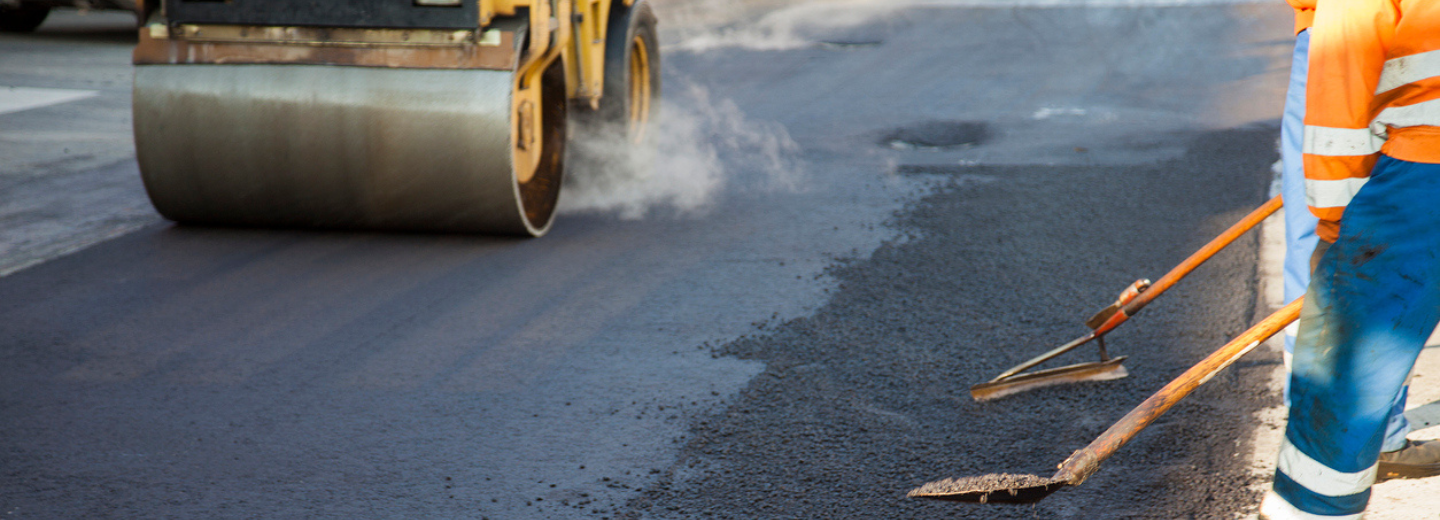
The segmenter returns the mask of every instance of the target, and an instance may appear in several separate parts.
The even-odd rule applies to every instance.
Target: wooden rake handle
[[[1099,469],[1100,464],[1194,390],[1298,318],[1304,299],[1299,298],[1247,330],[1182,374],[1144,401],[1084,448],[1075,452],[1060,465],[1054,479],[1067,481],[1071,485],[1078,485]]]

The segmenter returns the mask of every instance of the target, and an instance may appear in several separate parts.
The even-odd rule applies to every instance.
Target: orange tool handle
[[[1284,205],[1280,196],[1276,196],[1216,237],[1134,298],[1102,324],[1094,329],[1096,335],[1102,335],[1112,330],[1133,316],[1195,269],[1274,213]]]

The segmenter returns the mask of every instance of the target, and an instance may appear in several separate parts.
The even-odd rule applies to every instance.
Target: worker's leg
[[[1297,36],[1292,58],[1292,67],[1282,121],[1281,135],[1282,189],[1286,249],[1283,267],[1283,300],[1287,304],[1305,293],[1310,277],[1310,257],[1318,241],[1315,231],[1318,220],[1309,210],[1305,202],[1305,188],[1303,170],[1303,135],[1310,34],[1307,29]],[[1409,427],[1403,413],[1408,392],[1402,390],[1396,397],[1383,450],[1387,452],[1404,449]],[[1298,323],[1284,329],[1284,360],[1288,371],[1293,353]],[[1289,382],[1288,376],[1283,390],[1285,403],[1289,404]]]
[[[1283,299],[1287,304],[1304,294],[1310,278],[1310,258],[1318,240],[1315,231],[1318,220],[1309,210],[1306,204],[1302,154],[1305,105],[1305,94],[1308,66],[1309,31],[1305,30],[1297,36],[1292,61],[1292,66],[1282,122],[1281,134],[1282,190],[1286,249],[1283,270]],[[1297,327],[1293,326],[1285,330],[1285,360],[1288,367],[1293,348]],[[1285,392],[1287,404],[1289,390],[1287,381]]]
[[[1338,241],[1322,256],[1307,293],[1293,362],[1290,416],[1277,465],[1273,490],[1262,505],[1261,513],[1272,520],[1323,517],[1357,518],[1367,504],[1392,407],[1421,349],[1440,318],[1440,204],[1440,165],[1410,163],[1385,157],[1347,208]]]

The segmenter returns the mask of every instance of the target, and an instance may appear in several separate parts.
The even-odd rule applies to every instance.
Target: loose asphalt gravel
[[[1130,356],[1128,380],[1036,391],[981,405],[969,400],[968,386],[1085,331],[1081,322],[1137,277],[1155,278],[1263,200],[1277,131],[1245,124],[1277,118],[1289,50],[1290,13],[1282,3],[1092,8],[968,8],[935,4],[923,9],[754,12],[755,23],[705,29],[726,43],[706,50],[665,50],[666,98],[704,124],[679,137],[718,149],[733,164],[712,190],[713,205],[696,214],[625,220],[606,214],[568,214],[547,238],[527,240],[151,226],[0,279],[0,509],[9,518],[869,518],[1230,518],[1259,500],[1246,467],[1252,410],[1279,401],[1262,383],[1279,361],[1256,353],[1218,377],[1123,449],[1084,485],[1059,492],[1033,507],[940,503],[906,499],[905,492],[928,481],[1001,472],[1044,476],[1147,395],[1254,320],[1256,240],[1248,236],[1111,336],[1111,353]],[[128,83],[103,83],[128,74],[127,20],[95,46],[65,29],[0,38],[4,84],[102,91],[95,99],[5,115],[11,136],[42,137],[6,171],[35,175],[31,162],[61,160],[48,143],[94,133],[93,164],[23,191],[68,195],[30,217],[69,208],[146,208],[129,156],[101,153],[128,138]],[[107,206],[70,196],[79,178],[117,185]],[[785,24],[796,19],[822,22],[813,35]],[[1094,360],[1088,346],[1060,361]],[[662,14],[665,28],[683,26],[684,17]],[[888,229],[875,224],[903,205]],[[831,257],[850,255],[817,277]]]
[[[830,272],[840,280],[839,291],[821,311],[718,348],[716,355],[762,360],[767,367],[727,410],[698,421],[678,462],[631,504],[625,518],[1229,518],[1259,500],[1244,458],[1253,412],[1279,398],[1266,389],[1262,369],[1279,361],[1259,352],[1216,377],[1117,453],[1088,481],[1031,506],[956,504],[905,499],[906,491],[931,480],[1004,471],[1048,476],[1069,453],[1083,446],[1154,390],[1248,326],[1254,315],[1257,239],[1250,234],[1216,257],[1110,337],[1111,353],[1128,356],[1129,379],[1044,389],[988,403],[972,402],[967,387],[1085,331],[1081,322],[1137,276],[1155,278],[1263,201],[1274,153],[1274,129],[1253,128],[1196,135],[1185,157],[1149,166],[1061,166],[908,168],[928,172],[949,171],[942,188],[896,217],[894,224],[907,237],[884,245],[867,260],[836,265]],[[1070,363],[1095,357],[1088,346],[1063,359]]]

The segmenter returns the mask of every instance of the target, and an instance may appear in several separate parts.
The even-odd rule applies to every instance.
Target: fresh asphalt
[[[902,494],[927,480],[995,471],[1046,473],[1140,400],[1254,319],[1256,242],[1243,239],[1111,338],[1112,353],[1131,355],[1129,380],[1042,391],[984,405],[968,401],[967,386],[1085,330],[1080,322],[1136,277],[1156,277],[1264,199],[1274,150],[1288,23],[1283,3],[1192,7],[1060,8],[923,7],[880,10],[864,22],[819,24],[783,34],[812,45],[673,47],[665,56],[667,95],[679,103],[732,103],[752,125],[702,134],[722,143],[735,131],[790,136],[799,147],[783,153],[797,184],[778,183],[749,157],[722,154],[726,172],[712,205],[684,213],[658,207],[639,220],[593,211],[562,215],[551,234],[539,240],[196,228],[161,223],[0,278],[0,511],[14,518],[144,517],[519,518],[1230,518],[1257,502],[1245,448],[1254,410],[1274,401],[1261,378],[1275,360],[1255,357],[1220,376],[1125,448],[1084,486],[1057,494],[1034,508],[910,502]],[[936,136],[965,142],[940,150],[906,145]],[[93,170],[107,178],[135,174],[122,164]],[[40,119],[50,107],[0,116]],[[682,26],[666,28],[672,39],[697,38]],[[0,45],[50,38],[45,31]]]

